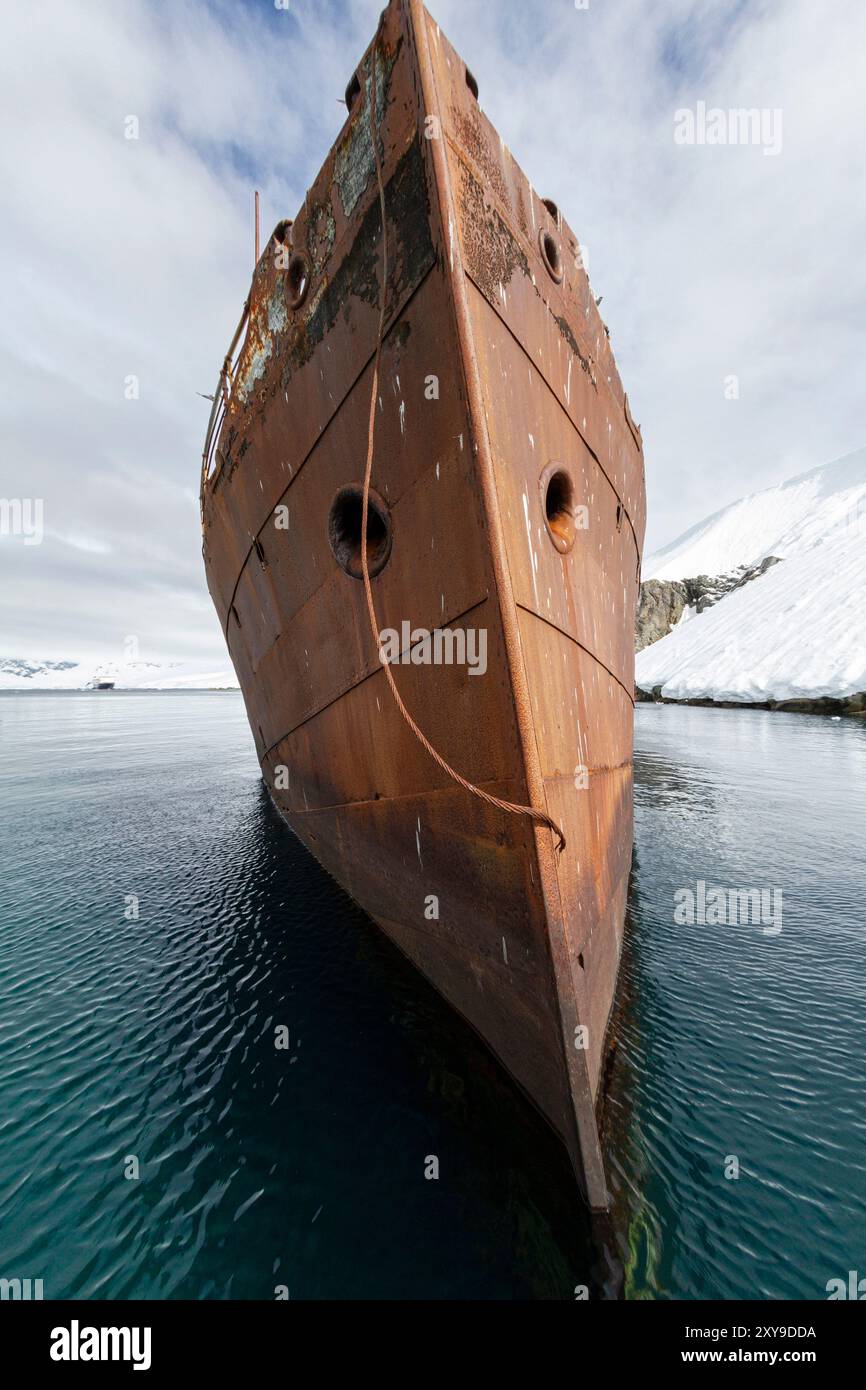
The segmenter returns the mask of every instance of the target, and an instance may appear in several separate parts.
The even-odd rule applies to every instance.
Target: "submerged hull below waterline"
[[[279,224],[256,266],[248,304],[215,400],[201,480],[204,553],[208,582],[240,682],[264,777],[283,816],[314,855],[477,1031],[562,1136],[591,1207],[604,1210],[608,1200],[595,1111],[621,946],[632,845],[633,626],[644,523],[643,451],[574,237],[553,204],[540,200],[478,106],[475,80],[417,0],[392,0],[347,92],[348,120],[293,224]],[[401,658],[392,668],[402,699],[434,746],[464,777],[499,798],[545,810],[567,837],[562,855],[550,830],[485,803],[448,778],[404,723],[387,684],[359,580],[359,515],[382,294],[385,314],[375,420],[369,551],[377,624],[395,635]],[[372,125],[379,141],[390,270],[383,285],[381,218]],[[446,631],[453,646],[433,664],[423,634]]]

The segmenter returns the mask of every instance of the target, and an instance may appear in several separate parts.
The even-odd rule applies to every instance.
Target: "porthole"
[[[554,221],[559,227],[560,217],[559,210],[557,205],[553,200],[546,198],[542,199],[543,204]]]
[[[550,463],[540,477],[540,495],[546,529],[554,546],[562,554],[568,553],[573,547],[576,533],[574,489],[570,474],[559,463]]]
[[[335,559],[346,574],[355,579],[362,579],[361,539],[363,504],[363,489],[356,484],[340,488],[331,505],[328,521],[328,540]],[[370,576],[374,577],[382,571],[390,556],[392,545],[392,528],[389,510],[383,499],[370,489],[367,522],[367,559]]]
[[[561,283],[563,278],[562,260],[558,241],[550,232],[542,228],[539,233],[539,246],[545,266],[552,279],[557,283]]]
[[[290,260],[287,271],[288,281],[288,299],[289,307],[294,310],[300,307],[306,298],[309,287],[309,267],[304,255],[296,254]]]
[[[466,84],[475,100],[478,101],[479,97],[479,89],[477,81],[472,73],[467,67],[465,71]]]
[[[359,79],[356,72],[352,77],[346,88],[345,95],[345,104],[350,112],[355,102],[361,93],[361,88]]]

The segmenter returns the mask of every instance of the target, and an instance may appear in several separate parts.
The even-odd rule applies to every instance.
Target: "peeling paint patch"
[[[468,167],[461,162],[459,168],[460,181],[459,204],[465,268],[491,305],[496,309],[506,300],[506,289],[516,271],[520,271],[533,285],[540,298],[544,299],[531,272],[527,257],[511,229],[502,217]],[[591,357],[581,349],[567,319],[555,313],[549,304],[544,300],[561,336],[566,342],[593,386],[598,388]]]
[[[492,305],[497,308],[503,287],[507,286],[516,271],[520,271],[528,278],[530,274],[528,261],[507,223],[487,197],[483,188],[468,168],[461,161],[459,200],[465,265],[472,278]]]
[[[492,152],[486,138],[482,120],[477,110],[473,107],[469,112],[465,112],[454,106],[452,110],[453,127],[460,143],[473,160],[484,177],[486,183],[494,192],[505,208],[510,208],[510,200],[508,190],[503,177],[500,159]]]
[[[366,188],[371,177],[375,177],[375,162],[370,129],[370,109],[372,76],[368,70],[364,78],[363,103],[357,107],[357,114],[344,141],[335,158],[334,179],[342,204],[344,215],[349,219]],[[377,51],[376,72],[376,128],[381,130],[386,101],[386,90],[397,55],[388,57]],[[380,157],[384,163],[384,150],[380,140]],[[369,69],[371,58],[369,54],[366,62]]]
[[[288,325],[288,315],[285,304],[282,284],[276,284],[269,300],[267,313],[268,327],[271,333],[283,333]]]
[[[319,204],[312,209],[307,226],[307,248],[314,276],[320,274],[334,247],[336,236],[336,222],[330,205]]]
[[[567,343],[578,360],[582,369],[589,378],[593,386],[597,388],[597,380],[593,371],[591,360],[580,348],[567,319],[563,316],[554,315],[551,309],[551,314],[560,333]]]
[[[256,381],[263,377],[272,351],[272,344],[270,340],[265,343],[256,344],[251,350],[243,372],[238,375],[235,384],[235,394],[245,404]]]
[[[356,296],[374,308],[379,305],[381,264],[381,215],[378,199],[370,205],[361,222],[355,240],[327,282],[322,282],[288,346],[283,378],[284,387],[293,370],[305,365],[342,312],[348,313],[351,299]],[[418,284],[434,262],[435,256],[430,228],[430,211],[422,154],[416,140],[402,157],[386,189],[386,205],[391,226],[389,242],[393,259],[389,281],[386,314],[390,314],[408,289]]]

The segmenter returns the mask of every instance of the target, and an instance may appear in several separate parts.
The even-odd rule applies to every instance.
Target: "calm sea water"
[[[261,784],[239,695],[109,693],[0,695],[3,873],[0,931],[0,1277],[43,1278],[46,1297],[265,1297],[284,1285],[292,1297],[565,1298],[593,1277],[591,1247],[563,1150],[466,1028],[310,858],[274,813]],[[801,716],[644,707],[637,714],[637,847],[630,925],[615,1023],[616,1050],[606,1108],[606,1137],[629,1294],[634,1297],[823,1297],[826,1280],[866,1266],[866,988],[863,969],[866,728]],[[753,925],[675,925],[674,893],[697,883],[781,889],[782,932],[772,937]],[[439,1157],[440,1180],[424,1179],[427,1155]],[[288,1049],[273,1046],[277,1027],[288,1029]],[[741,1175],[724,1177],[733,1156]]]
[[[630,1297],[827,1298],[826,1282],[866,1268],[866,726],[859,722],[757,711],[641,706],[636,718],[636,856],[630,930],[617,1007],[615,1080],[607,1110],[613,1173]],[[719,888],[770,888],[782,893],[781,917],[768,932],[753,924],[677,924],[676,892],[700,882]]]

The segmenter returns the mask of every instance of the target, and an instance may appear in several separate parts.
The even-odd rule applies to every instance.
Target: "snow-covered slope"
[[[202,663],[169,661],[153,662],[138,661],[129,663],[91,660],[38,661],[15,658],[0,657],[0,689],[15,690],[81,690],[98,680],[114,681],[116,689],[156,690],[238,688],[237,678],[229,662],[207,669]]]
[[[840,460],[820,466],[772,488],[742,498],[691,528],[676,540],[645,559],[641,578],[682,579],[703,574],[715,576],[729,573],[741,565],[750,566],[770,555],[784,558],[847,536],[858,529],[862,539],[866,537],[866,448]]]
[[[783,561],[702,613],[680,623],[671,633],[636,656],[636,683],[647,692],[659,687],[663,696],[674,699],[701,698],[753,702],[832,696],[843,698],[866,690],[866,449],[730,505],[646,560],[644,578],[675,579],[728,573],[738,566],[754,564],[771,554]]]

